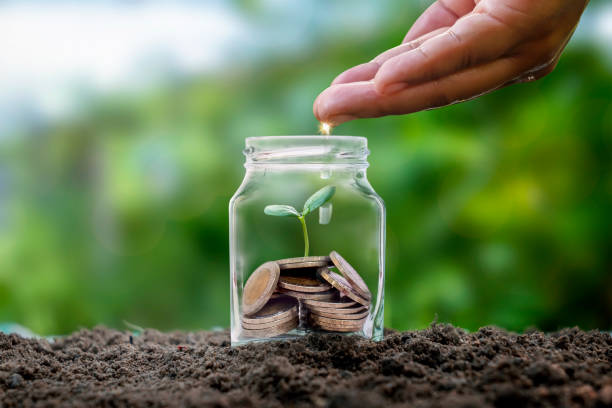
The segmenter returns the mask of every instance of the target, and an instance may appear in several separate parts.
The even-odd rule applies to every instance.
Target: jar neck
[[[290,165],[281,165],[277,164],[265,165],[261,164],[251,165],[245,165],[246,169],[245,177],[249,178],[253,177],[258,178],[262,176],[281,176],[290,179],[293,177],[299,178],[305,175],[313,175],[325,179],[354,178],[358,174],[362,177],[366,177],[367,173],[367,165],[318,165],[314,164],[308,165],[300,165],[296,164]]]
[[[369,153],[367,146],[367,139],[362,137],[338,136],[278,136],[274,137],[255,137],[247,138],[244,153],[246,157],[245,168],[250,169],[280,167],[298,168],[308,170],[320,171],[326,168],[330,169],[349,168],[359,169],[368,167],[367,157]]]

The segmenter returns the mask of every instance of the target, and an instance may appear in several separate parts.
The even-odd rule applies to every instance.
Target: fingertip
[[[313,113],[316,119],[320,121],[320,117],[318,111],[318,102],[321,96],[321,94],[319,94],[315,99],[313,103]]]
[[[371,81],[361,81],[353,83],[342,84],[331,86],[322,92],[317,101],[317,107],[318,119],[331,125],[335,126],[357,118],[381,116],[383,110],[380,105],[380,100],[379,96],[376,92]]]
[[[356,116],[346,113],[343,109],[343,99],[344,101],[343,88],[347,85],[337,85],[331,86],[323,91],[317,98],[315,102],[316,110],[315,115],[320,122],[324,122],[334,127],[346,122],[357,118]]]
[[[325,123],[327,123],[333,127],[335,127],[346,122],[353,120],[358,119],[358,117],[353,115],[349,115],[343,114],[344,115],[339,115],[328,118],[330,119],[325,120]]]
[[[315,113],[315,117],[321,122],[329,122],[332,112],[332,106],[334,98],[334,86],[330,86],[321,92],[315,101],[314,107]]]

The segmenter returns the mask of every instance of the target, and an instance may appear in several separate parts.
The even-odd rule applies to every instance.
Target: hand
[[[551,72],[575,29],[588,0],[437,0],[420,16],[407,34],[402,44],[383,53],[370,62],[356,66],[342,73],[315,100],[313,110],[317,119],[335,126],[351,119],[409,113],[443,106],[471,99],[509,84],[536,80]]]

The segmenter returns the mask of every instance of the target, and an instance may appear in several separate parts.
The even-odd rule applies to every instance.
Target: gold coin
[[[278,288],[277,291],[284,294],[291,296],[298,299],[319,300],[330,300],[334,299],[338,297],[338,292],[334,289],[323,292],[317,292],[313,293],[292,291],[282,288]]]
[[[307,307],[332,308],[336,309],[341,308],[347,308],[359,306],[362,307],[361,305],[349,299],[338,297],[329,301],[309,299],[305,299],[302,301]]]
[[[297,316],[298,313],[297,300],[292,297],[280,294],[275,294],[270,299],[265,306],[256,313],[250,317],[242,316],[242,323],[257,324],[273,323],[279,321],[286,320],[290,317]]]
[[[243,328],[242,333],[245,337],[260,338],[264,338],[277,336],[288,332],[294,329],[298,326],[299,320],[297,316],[292,319],[288,321],[272,327],[263,329],[247,329]]]
[[[276,288],[280,273],[279,266],[274,262],[266,262],[260,266],[251,274],[244,287],[242,301],[242,310],[244,315],[251,315],[259,311],[268,301]]]
[[[332,312],[325,311],[314,309],[309,309],[312,314],[319,316],[331,318],[335,319],[350,320],[358,320],[366,317],[370,312],[367,310],[356,313],[337,313],[345,309],[340,309],[336,311]]]
[[[342,274],[346,280],[350,283],[357,293],[359,295],[367,300],[371,300],[371,293],[366,283],[353,267],[340,255],[335,251],[330,252],[330,258],[335,266]]]
[[[308,257],[304,257],[290,258],[278,260],[276,262],[279,266],[281,270],[291,269],[306,268],[315,268],[332,264],[331,263],[331,259],[327,256],[312,256]]]
[[[357,302],[365,306],[369,306],[370,301],[363,298],[357,294],[350,283],[340,275],[336,273],[331,271],[327,267],[323,267],[318,270],[318,274],[326,281],[330,283],[332,286],[340,291],[341,295],[344,295]]]
[[[279,278],[278,287],[289,290],[300,292],[321,292],[330,290],[332,288],[329,284],[321,282],[321,281],[313,277],[305,276],[280,276]]]

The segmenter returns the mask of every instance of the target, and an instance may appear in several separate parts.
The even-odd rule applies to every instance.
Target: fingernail
[[[395,83],[386,86],[381,89],[381,93],[386,94],[391,94],[396,93],[405,89],[409,86],[405,83]]]

